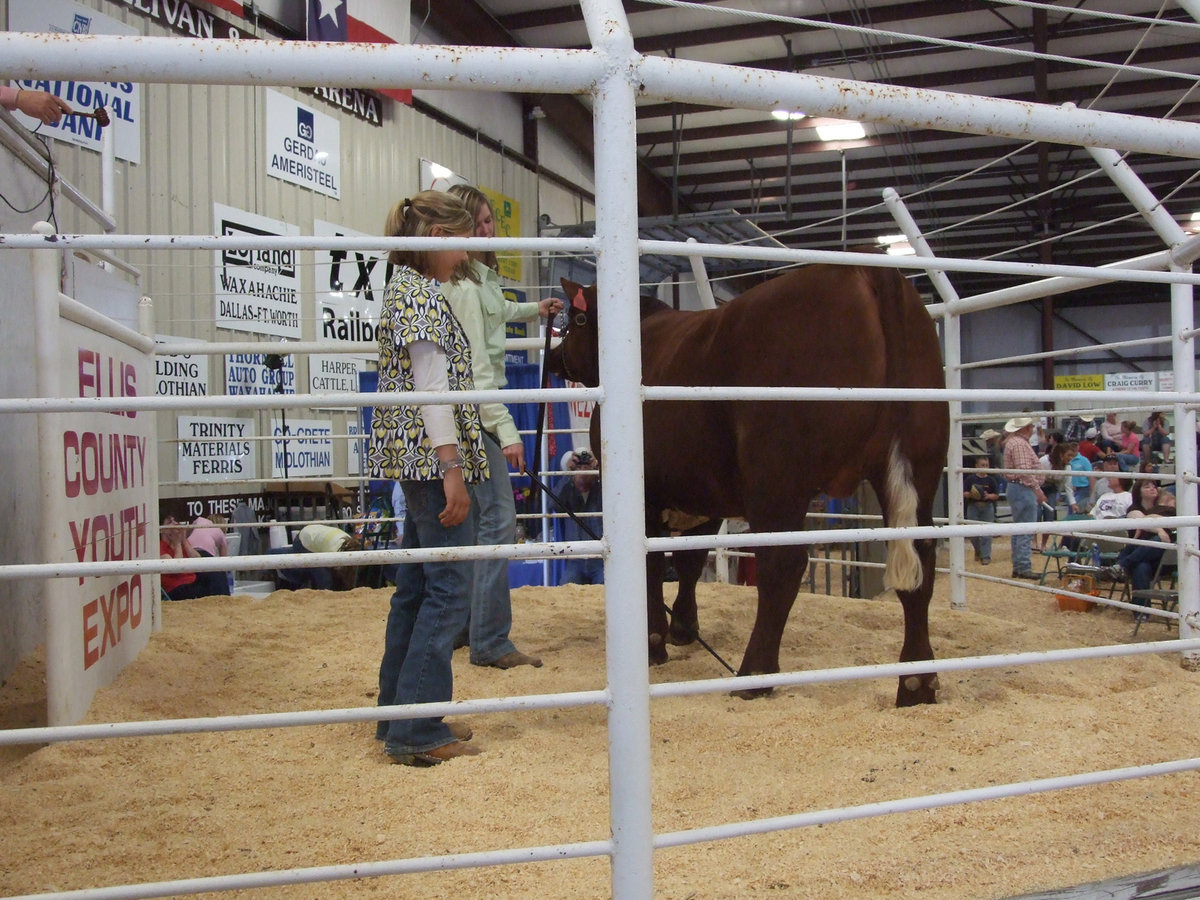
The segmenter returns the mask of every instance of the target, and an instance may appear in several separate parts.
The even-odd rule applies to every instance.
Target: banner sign
[[[55,416],[58,448],[43,448],[51,456],[44,461],[51,499],[41,512],[62,523],[53,546],[46,548],[49,562],[79,562],[158,559],[158,546],[150,546],[157,488],[156,415],[131,411],[62,413]],[[85,715],[96,690],[112,681],[149,641],[159,589],[158,575],[140,573],[46,580],[48,724],[75,724]],[[151,358],[114,339],[63,319],[59,321],[60,377],[67,397],[137,397],[152,393]]]
[[[282,393],[287,394],[295,394],[296,378],[294,358],[290,355],[282,357],[283,369],[276,371],[266,366],[266,354],[234,354],[225,356],[225,393],[229,395],[252,395]],[[283,391],[278,386],[281,378],[283,383]]]
[[[326,355],[312,354],[308,356],[309,393],[327,393],[331,392],[354,393],[358,392],[359,374],[368,369],[363,360],[357,357],[342,355]],[[326,405],[317,408],[353,408]]]
[[[178,454],[178,481],[187,483],[222,482],[257,478],[255,443],[252,439],[256,434],[253,419],[200,416],[179,416],[177,420]]]
[[[155,355],[156,396],[207,396],[209,380],[209,357],[205,355]],[[179,343],[189,339],[163,335],[155,335],[155,341],[159,344]]]
[[[116,157],[135,163],[141,163],[141,85],[130,82],[82,82],[51,80],[25,79],[11,82],[17,89],[46,91],[59,97],[75,110],[89,112],[102,105],[108,112]],[[9,0],[8,31],[114,35],[138,35],[136,29],[71,0]],[[40,135],[51,137],[96,151],[100,150],[102,129],[95,119],[81,116],[64,116],[57,124],[47,124],[14,110],[14,115],[31,130],[38,129]]]
[[[296,339],[301,339],[299,295],[300,288],[296,250],[258,250],[225,248],[216,252],[215,269],[215,323],[217,327],[257,334]],[[228,237],[293,236],[299,234],[298,227],[214,202],[215,234]]]
[[[272,478],[327,477],[333,476],[332,453],[332,423],[327,420],[288,419],[285,426],[283,419],[272,417]]]
[[[1105,389],[1113,391],[1153,391],[1158,389],[1158,380],[1155,373],[1141,372],[1137,373],[1127,373],[1109,374],[1104,376]]]
[[[315,278],[316,312],[318,326],[317,341],[333,343],[376,341],[376,330],[389,268],[384,254],[359,251],[319,250],[315,252]],[[314,237],[369,237],[364,232],[321,220],[314,220]]]
[[[520,202],[487,188],[480,188],[486,196],[493,211],[494,237],[521,237]],[[515,252],[498,253],[498,272],[501,277],[515,281],[521,281],[523,269],[521,253]]]
[[[356,421],[348,421],[348,432],[350,436],[348,444],[348,475],[358,476],[364,473],[363,462],[365,449],[364,445],[369,441],[369,435],[365,439],[362,425]]]
[[[189,0],[123,0],[112,0],[176,32],[193,38],[220,39],[253,39],[255,35],[243,32]]]
[[[217,497],[210,496],[198,497],[177,497],[176,502],[186,504],[187,514],[191,520],[200,515],[210,519],[217,515],[224,516],[227,520],[232,520],[234,512],[240,503],[245,502],[255,514],[266,512],[265,497],[261,494],[231,494]]]
[[[340,125],[336,119],[302,104],[275,90],[266,89],[266,112],[265,157],[267,174],[340,200]]]
[[[1055,375],[1054,380],[1054,386],[1056,390],[1092,390],[1099,391],[1104,389],[1104,376],[1100,374],[1082,374],[1078,375]]]
[[[531,329],[531,324],[526,321],[507,321],[505,325],[505,339],[523,339],[529,336]],[[521,365],[531,362],[531,352],[527,350],[505,350],[505,364]],[[512,288],[503,288],[503,295],[505,299],[515,303],[522,303],[527,301],[527,295],[525,291]]]

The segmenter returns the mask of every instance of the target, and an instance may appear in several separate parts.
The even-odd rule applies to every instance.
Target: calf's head
[[[592,387],[599,386],[596,285],[585,287],[563,278],[562,283],[567,298],[565,311],[566,324],[560,344],[550,350],[545,361],[548,370],[566,379]]]

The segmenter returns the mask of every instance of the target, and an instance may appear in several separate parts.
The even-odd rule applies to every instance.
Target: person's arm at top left
[[[72,113],[72,108],[58,97],[45,91],[0,86],[0,106],[10,110],[18,110],[47,124],[57,123],[64,115]]]

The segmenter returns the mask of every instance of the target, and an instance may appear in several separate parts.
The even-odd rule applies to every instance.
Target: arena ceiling
[[[647,216],[734,210],[788,246],[824,249],[860,247],[899,230],[879,198],[887,186],[898,190],[938,256],[1087,265],[1106,263],[1164,249],[1160,240],[1082,148],[865,123],[863,137],[837,140],[822,132],[831,121],[813,116],[784,122],[766,112],[644,100],[638,104],[639,206]],[[625,1],[639,53],[1051,104],[1195,122],[1200,114],[1200,54],[1196,53],[1200,24],[1174,0],[1083,0],[1052,3],[998,0],[708,0],[683,7]],[[589,46],[579,4],[552,0],[463,0],[453,3],[413,0],[414,20],[454,44],[573,48]],[[1191,214],[1200,211],[1200,161],[1133,153],[1126,159],[1167,210],[1188,228]],[[591,120],[586,98],[547,96],[523,98],[529,114],[541,116],[591,154]],[[962,297],[1013,282],[1004,276],[956,274],[951,278]],[[1091,292],[1089,302],[1124,301],[1142,289],[1134,285]]]

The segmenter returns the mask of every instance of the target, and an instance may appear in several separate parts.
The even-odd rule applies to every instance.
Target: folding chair
[[[1038,584],[1044,584],[1049,573],[1049,566],[1052,559],[1056,566],[1056,577],[1061,578],[1067,565],[1080,562],[1083,551],[1082,543],[1074,549],[1063,545],[1062,539],[1065,535],[1054,535],[1049,546],[1041,552],[1044,557],[1044,564]],[[1065,521],[1081,520],[1091,518],[1085,514],[1069,514]]]
[[[1177,549],[1171,548],[1164,551],[1152,580],[1150,588],[1131,591],[1130,602],[1153,608],[1156,605],[1164,611],[1176,611],[1178,607],[1177,564]],[[1134,635],[1136,635],[1141,624],[1149,618],[1148,614],[1136,613]],[[1170,629],[1172,620],[1164,618],[1162,623]]]

